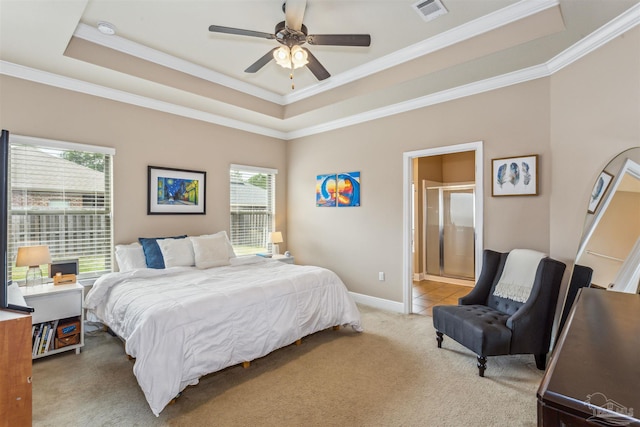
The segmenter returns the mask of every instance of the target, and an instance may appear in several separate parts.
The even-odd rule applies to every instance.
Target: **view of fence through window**
[[[60,261],[78,259],[80,278],[96,277],[112,270],[111,176],[112,172],[112,155],[100,153],[12,143],[10,147],[9,217],[8,222],[9,275],[11,280],[18,281],[24,280],[26,268],[14,266],[18,248],[23,246],[48,245],[52,261]],[[47,265],[42,265],[43,277],[48,277]]]
[[[275,200],[275,175],[277,171],[244,166],[232,165],[230,172],[230,213],[231,231],[230,240],[237,255],[245,255],[266,252],[270,251],[269,234],[274,228]]]

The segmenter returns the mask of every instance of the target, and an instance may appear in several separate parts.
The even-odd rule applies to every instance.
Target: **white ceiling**
[[[276,24],[284,19],[281,0],[182,0],[160,1],[136,0],[0,0],[0,73],[147,107],[284,139],[291,139],[551,74],[557,70],[640,23],[640,0],[442,0],[449,13],[427,22],[414,9],[415,0],[308,0],[303,22],[312,34],[370,33],[371,47],[306,46],[332,75],[319,83],[306,67],[295,71],[292,90],[288,71],[272,61],[253,75],[242,71],[278,44],[273,40],[208,32],[211,24],[272,33]],[[104,36],[96,30],[97,21],[108,21],[116,27],[116,36]]]

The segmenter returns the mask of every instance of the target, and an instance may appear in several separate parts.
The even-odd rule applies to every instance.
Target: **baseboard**
[[[349,292],[353,298],[355,302],[365,305],[393,312],[402,313],[404,312],[404,304],[400,302],[393,301],[352,292]]]

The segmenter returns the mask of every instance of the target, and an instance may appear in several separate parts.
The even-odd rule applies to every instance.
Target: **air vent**
[[[440,0],[423,0],[413,4],[413,6],[417,12],[425,21],[430,21],[449,12],[447,10],[444,6]]]

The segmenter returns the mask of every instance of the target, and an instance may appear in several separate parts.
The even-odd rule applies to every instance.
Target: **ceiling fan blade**
[[[302,48],[307,52],[308,56],[307,60],[308,60],[307,66],[314,75],[318,80],[323,80],[331,76],[330,74],[324,67],[311,52],[307,49]]]
[[[278,48],[274,48],[268,52],[262,57],[255,62],[246,69],[244,71],[247,73],[254,73],[256,72],[266,65],[269,61],[273,59],[273,52]]]
[[[306,41],[311,45],[322,45],[345,46],[364,46],[362,47],[370,46],[371,38],[369,34],[330,34],[328,35],[308,35]]]
[[[285,17],[286,27],[293,30],[301,31],[303,20],[304,15],[306,7],[306,0],[286,0],[284,7],[285,9]]]
[[[215,25],[209,25],[209,31],[214,32],[230,34],[237,35],[241,35],[255,37],[270,39],[275,39],[275,35],[273,34],[262,32],[234,28]]]

